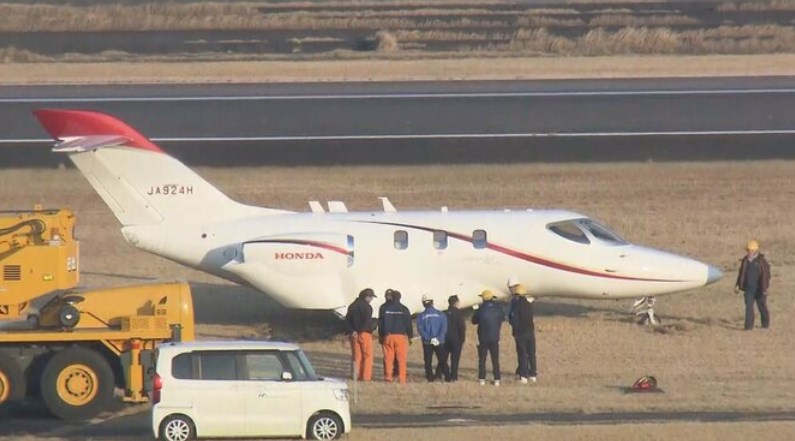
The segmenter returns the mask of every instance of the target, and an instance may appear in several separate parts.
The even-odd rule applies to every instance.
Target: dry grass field
[[[508,379],[501,388],[477,386],[473,328],[465,347],[461,381],[456,384],[428,384],[423,381],[420,347],[410,347],[410,384],[403,387],[378,381],[357,385],[356,413],[427,413],[440,406],[471,413],[717,411],[761,412],[793,410],[795,399],[795,299],[795,207],[795,161],[764,162],[450,166],[198,169],[199,173],[234,198],[248,203],[304,210],[307,199],[341,199],[354,209],[377,209],[377,196],[388,195],[399,209],[439,208],[565,207],[600,219],[634,242],[678,252],[718,265],[727,272],[723,281],[699,291],[659,298],[657,311],[664,323],[655,330],[637,326],[626,312],[631,303],[540,299],[537,303],[539,382],[529,387]],[[0,198],[4,209],[31,207],[33,203],[71,207],[79,217],[83,283],[94,288],[162,278],[185,278],[192,283],[202,338],[262,337],[283,336],[300,342],[323,374],[344,377],[348,371],[348,350],[338,324],[329,314],[286,311],[262,295],[146,254],[124,244],[115,219],[76,170],[0,170]],[[364,429],[350,439],[456,439],[480,434],[510,439],[534,436],[556,439],[677,439],[681,440],[772,439],[790,439],[795,432],[793,423],[765,423],[719,424],[673,423],[574,427],[548,426],[451,429]],[[732,291],[734,275],[745,241],[757,237],[774,268],[770,302],[772,329],[742,332],[742,300]],[[656,375],[665,394],[627,395],[622,390],[643,374]],[[506,327],[502,360],[506,378],[516,364]]]
[[[0,64],[0,84],[87,84],[226,83],[291,82],[322,81],[375,81],[539,79],[590,78],[693,77],[732,76],[774,76],[795,74],[795,54],[770,54],[769,55],[657,56],[567,57],[551,58],[465,58],[430,60],[374,60],[278,61],[245,61],[189,63],[179,62],[27,63]]]
[[[713,1],[669,2],[574,1],[544,4],[501,0],[364,2],[347,0],[334,2],[204,1],[56,4],[0,2],[0,63],[144,61],[168,60],[193,61],[222,60],[324,59],[389,58],[393,59],[444,58],[465,56],[522,57],[676,54],[681,55],[791,53],[795,47],[795,2],[784,0],[739,1],[718,3]]]

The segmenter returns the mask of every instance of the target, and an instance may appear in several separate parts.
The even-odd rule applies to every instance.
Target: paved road
[[[567,413],[563,412],[486,415],[471,411],[460,413],[432,413],[401,415],[358,414],[353,416],[354,428],[381,428],[464,427],[468,426],[540,424],[549,425],[606,425],[684,422],[752,422],[795,421],[795,410],[763,412],[709,411],[585,413]],[[96,420],[88,423],[70,425],[33,414],[16,415],[13,419],[0,420],[0,437],[13,437],[30,436],[41,438],[87,439],[95,438],[120,441],[150,438],[148,413],[143,406],[131,411],[122,411],[120,415]]]
[[[189,163],[231,164],[376,163],[558,161],[783,158],[795,157],[795,77],[740,78],[473,82],[264,84],[259,85],[111,86],[54,86],[6,87],[0,90],[0,162],[12,165],[50,163],[54,160],[46,148],[49,142],[30,114],[32,109],[46,107],[99,109],[118,115]]]

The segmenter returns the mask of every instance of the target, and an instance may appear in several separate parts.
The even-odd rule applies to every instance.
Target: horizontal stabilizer
[[[95,136],[67,137],[55,145],[52,151],[58,153],[72,153],[89,151],[105,147],[110,147],[124,145],[132,141],[128,137],[116,135],[97,135]]]

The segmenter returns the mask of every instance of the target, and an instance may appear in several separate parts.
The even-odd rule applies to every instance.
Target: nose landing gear
[[[631,310],[635,315],[639,323],[637,324],[653,326],[660,324],[660,319],[656,316],[655,316],[653,307],[656,301],[656,297],[643,297],[634,302]]]

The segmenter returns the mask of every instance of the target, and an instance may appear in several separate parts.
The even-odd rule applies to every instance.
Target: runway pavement
[[[608,425],[689,422],[711,423],[720,422],[756,422],[795,421],[795,411],[738,412],[732,411],[690,411],[585,413],[563,412],[489,415],[471,411],[457,413],[389,414],[354,414],[352,418],[355,429],[370,428],[388,429],[403,428],[424,428],[538,424],[549,425]],[[117,412],[113,415],[78,424],[68,424],[36,414],[17,415],[6,421],[0,420],[0,437],[26,437],[70,439],[98,439],[119,441],[144,439],[150,436],[150,414],[145,406],[138,406]]]
[[[7,166],[50,165],[60,160],[47,150],[51,143],[30,113],[33,109],[47,107],[105,110],[122,118],[187,163],[221,165],[367,163],[471,163],[482,162],[690,160],[795,158],[795,77],[748,78],[384,83],[334,83],[234,85],[18,86],[0,88],[0,163]]]

